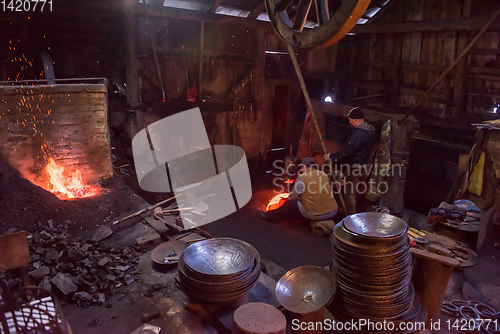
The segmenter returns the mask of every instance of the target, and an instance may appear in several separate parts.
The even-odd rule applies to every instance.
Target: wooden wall
[[[159,81],[157,69],[151,46],[155,45],[164,88],[167,99],[172,100],[185,100],[187,89],[194,85],[197,91],[197,98],[206,100],[213,99],[226,99],[234,86],[250,75],[255,65],[255,30],[251,29],[219,25],[208,22],[203,23],[203,34],[201,22],[170,19],[151,18],[149,19],[138,17],[136,35],[137,40],[136,49],[139,63],[140,81],[138,89],[142,92],[149,89],[161,92],[161,85]]]
[[[264,95],[264,76],[266,37],[265,29],[254,27],[236,26],[205,21],[182,19],[175,19],[168,17],[148,17],[133,14],[128,17],[128,32],[127,91],[129,105],[138,108],[151,106],[157,117],[146,117],[144,126],[148,124],[148,118],[154,121],[178,112],[196,107],[201,109],[207,132],[213,144],[229,144],[241,146],[249,159],[258,158],[262,151],[269,147],[271,141],[272,111]],[[195,102],[187,102],[186,95],[189,87],[195,86],[196,91]],[[165,101],[160,102],[163,97],[162,86],[165,92]]]
[[[347,102],[354,101],[358,104],[382,108],[389,112],[400,112],[413,106],[424,93],[453,62],[491,17],[500,7],[499,2],[484,0],[473,1],[469,0],[391,0],[386,9],[363,26],[355,27],[356,36],[348,37],[351,55],[357,61],[351,62],[350,74],[354,76],[347,95]],[[465,114],[488,114],[500,101],[500,64],[498,46],[500,34],[500,24],[495,24],[479,40],[471,51],[431,93],[422,105],[424,112],[437,116],[459,118]]]
[[[16,81],[44,78],[43,68],[39,52],[47,52],[54,64],[55,78],[96,77],[110,77],[111,70],[118,74],[118,64],[124,52],[123,15],[121,11],[122,0],[90,0],[82,2],[77,0],[68,0],[63,2],[53,3],[52,8],[47,4],[41,13],[41,3],[34,7],[35,2],[31,2],[31,11],[2,11],[0,15],[0,81]]]

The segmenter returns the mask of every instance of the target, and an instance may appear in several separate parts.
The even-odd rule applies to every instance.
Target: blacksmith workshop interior
[[[500,116],[500,0],[1,0],[0,5],[0,333],[103,334],[395,333],[500,333]]]

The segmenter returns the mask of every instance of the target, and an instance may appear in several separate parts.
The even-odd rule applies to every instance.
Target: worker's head
[[[354,127],[358,126],[359,125],[364,122],[364,114],[362,109],[358,107],[353,107],[349,112],[347,116],[349,120],[349,123]]]
[[[306,170],[314,167],[318,165],[316,164],[315,160],[311,157],[305,157],[301,162],[301,164],[300,164],[303,170]]]

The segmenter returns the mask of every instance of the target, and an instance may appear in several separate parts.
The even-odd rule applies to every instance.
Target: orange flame
[[[47,190],[55,194],[59,199],[64,200],[90,197],[99,194],[102,189],[99,185],[85,184],[81,177],[81,172],[78,170],[71,172],[63,173],[65,172],[64,168],[56,163],[53,158],[49,158],[49,163],[45,168],[50,177]],[[69,177],[64,175],[69,173]]]
[[[291,194],[287,193],[280,193],[282,194],[278,194],[272,198],[267,207],[266,211],[273,210],[278,208],[282,206],[284,202],[289,196]]]

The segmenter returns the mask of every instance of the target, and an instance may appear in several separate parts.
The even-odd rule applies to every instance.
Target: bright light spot
[[[497,113],[497,108],[493,108],[493,113]]]
[[[282,194],[278,194],[271,199],[267,206],[266,211],[273,210],[278,208],[282,206],[284,202],[288,198],[290,194],[288,193],[280,193]]]
[[[324,101],[328,103],[333,103],[333,98],[330,96],[326,96],[328,97],[325,97]]]

